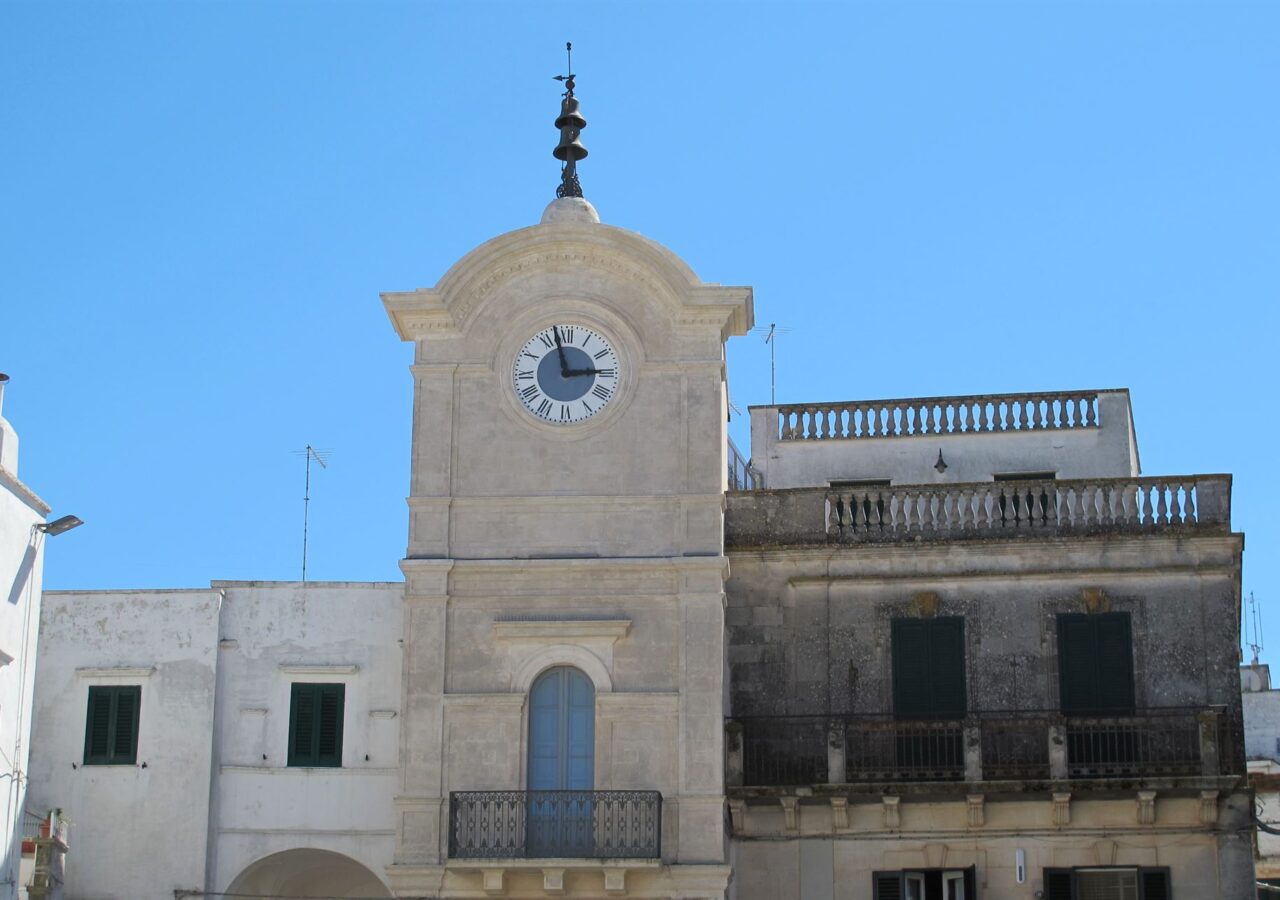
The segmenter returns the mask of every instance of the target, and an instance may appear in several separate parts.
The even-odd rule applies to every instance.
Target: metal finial
[[[588,152],[579,139],[581,129],[586,127],[586,121],[579,111],[579,101],[574,97],[575,77],[572,71],[571,53],[573,48],[571,42],[566,42],[568,72],[564,75],[553,76],[555,80],[563,82],[566,89],[563,95],[561,111],[554,124],[561,132],[560,142],[553,152],[554,156],[562,161],[561,182],[556,191],[557,198],[570,197],[584,197],[576,171],[576,162],[586,157]]]

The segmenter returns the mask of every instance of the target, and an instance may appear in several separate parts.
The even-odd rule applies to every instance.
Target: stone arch
[[[525,658],[513,674],[513,687],[516,692],[527,695],[538,676],[548,669],[558,666],[567,666],[579,669],[592,681],[597,694],[612,692],[612,678],[607,666],[594,652],[580,645],[557,644],[542,648]]]
[[[394,897],[381,880],[362,864],[340,853],[312,848],[298,848],[268,855],[247,866],[231,883],[225,893],[273,896],[332,898],[347,897],[357,898]]]

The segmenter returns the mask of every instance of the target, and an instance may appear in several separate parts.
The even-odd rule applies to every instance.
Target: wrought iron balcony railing
[[[1132,715],[1070,716],[1048,711],[972,711],[962,718],[933,721],[898,720],[888,716],[783,716],[738,718],[727,721],[727,778],[732,786],[789,786],[831,783],[1032,780],[1079,778],[1154,777],[1240,774],[1237,747],[1239,721],[1220,708],[1206,709],[1142,709]]]
[[[661,857],[661,794],[655,791],[472,791],[450,793],[449,856],[455,859],[518,859],[523,858],[656,859]]]

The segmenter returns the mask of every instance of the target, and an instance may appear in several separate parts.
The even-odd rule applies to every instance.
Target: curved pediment
[[[487,306],[514,282],[545,285],[549,292],[567,281],[610,283],[660,304],[677,327],[719,329],[721,339],[745,333],[752,326],[752,293],[750,287],[728,287],[701,281],[687,264],[668,249],[636,233],[608,225],[589,223],[548,223],[509,232],[480,245],[457,262],[434,288],[381,294],[385,308],[402,340],[419,340],[465,334]]]

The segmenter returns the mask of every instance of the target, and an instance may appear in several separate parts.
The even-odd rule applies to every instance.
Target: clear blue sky
[[[606,222],[641,231],[675,249],[705,280],[754,285],[758,321],[789,325],[779,349],[779,401],[1130,386],[1146,473],[1234,472],[1236,527],[1248,533],[1244,591],[1257,591],[1280,651],[1280,434],[1274,366],[1280,258],[1280,6],[1273,2],[619,3],[45,3],[0,2],[0,369],[12,375],[4,412],[22,435],[22,477],[61,512],[77,512],[88,525],[50,544],[45,583],[54,588],[195,586],[213,579],[296,579],[299,567],[303,445],[333,448],[330,468],[313,478],[311,578],[398,580],[407,524],[411,348],[396,341],[377,293],[433,284],[465,251],[493,235],[536,222],[557,181],[555,119],[564,40],[573,39],[590,156],[580,167],[584,188]],[[768,350],[755,334],[729,347],[732,396],[739,407],[768,401]]]

